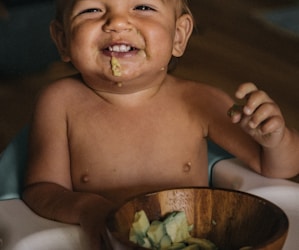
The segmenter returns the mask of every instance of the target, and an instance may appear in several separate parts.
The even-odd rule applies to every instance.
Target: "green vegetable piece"
[[[188,226],[188,231],[191,232],[194,228],[194,224],[192,224]]]
[[[151,242],[153,242],[154,246],[155,246],[159,247],[161,239],[163,238],[166,232],[165,231],[164,224],[160,221],[153,221],[150,226],[147,232],[147,235]]]
[[[134,243],[137,244],[138,242],[138,238],[139,238],[138,234],[134,232],[134,231],[131,227],[129,234],[129,240]]]
[[[141,246],[145,248],[151,249],[152,247],[150,240],[146,237],[144,237],[143,240],[144,241],[143,244],[138,244]]]
[[[185,248],[186,246],[184,243],[180,242],[176,243],[175,243],[171,245],[171,246],[166,249],[168,250],[181,250]]]
[[[150,249],[159,250],[217,250],[216,245],[210,241],[206,239],[197,238],[191,237],[189,232],[193,229],[193,225],[189,225],[184,211],[178,212],[173,212],[167,216],[164,221],[154,221],[150,224],[147,216],[143,210],[135,213],[134,221],[130,229],[130,233],[129,237],[130,241],[142,247]]]
[[[178,212],[172,212],[168,214],[164,220],[164,224],[166,224],[170,221],[173,220],[173,219],[177,213]]]
[[[190,245],[182,249],[183,250],[200,250],[203,248],[200,248],[200,246],[196,244],[191,244],[193,245]]]
[[[147,231],[150,226],[150,224],[147,216],[144,211],[145,210],[141,210],[141,211],[136,212],[134,217],[134,221],[132,225],[131,230],[132,231],[136,234],[143,236],[145,236]]]
[[[189,233],[189,228],[185,212],[180,211],[182,212],[178,212],[172,217],[167,217],[165,221],[164,222],[167,234],[168,234],[174,244],[175,243],[181,242],[191,237]]]
[[[166,233],[161,240],[160,243],[160,249],[169,249],[170,245],[171,247],[172,242],[170,238]]]
[[[199,249],[206,250],[217,250],[217,248],[215,244],[210,241],[206,239],[196,238],[191,237],[184,241],[187,243],[191,245],[192,244],[196,244],[201,248]]]
[[[132,229],[130,231],[129,240],[134,243],[140,246],[145,246],[143,247],[151,248],[151,245],[148,238],[147,237],[137,233]]]

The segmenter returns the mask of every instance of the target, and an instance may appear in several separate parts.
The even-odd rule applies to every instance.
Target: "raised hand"
[[[228,115],[230,116],[233,123],[239,123],[242,128],[245,132],[249,134],[260,144],[265,147],[274,147],[278,145],[282,139],[284,135],[285,127],[285,122],[281,112],[277,104],[269,97],[267,93],[263,91],[258,89],[256,85],[252,83],[245,83],[240,85],[235,94],[235,97],[240,100],[244,104],[240,105],[236,104],[228,110]]]

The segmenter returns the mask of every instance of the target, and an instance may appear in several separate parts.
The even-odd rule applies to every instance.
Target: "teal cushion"
[[[235,157],[220,147],[216,144],[211,141],[208,141],[208,161],[209,179],[209,184],[211,187],[213,182],[212,178],[213,168],[216,163],[221,160],[232,158]]]
[[[0,156],[0,200],[15,199],[20,197],[22,191],[23,183],[23,177],[27,162],[27,153],[28,131],[28,127],[26,127],[20,131],[20,132],[12,141],[2,153]]]
[[[23,184],[24,173],[26,168],[28,151],[28,138],[29,128],[28,126],[23,129],[19,133],[2,153],[0,156],[0,200],[17,199],[21,197],[21,195]],[[228,153],[218,146],[212,142],[208,140],[208,154],[209,168],[210,186],[212,183],[212,176],[213,166],[219,161],[223,159],[234,157]]]

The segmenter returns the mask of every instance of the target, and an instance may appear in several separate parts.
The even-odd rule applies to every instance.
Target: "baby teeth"
[[[110,46],[109,49],[109,51],[114,52],[127,52],[131,50],[131,46],[123,45],[113,45],[115,46]]]

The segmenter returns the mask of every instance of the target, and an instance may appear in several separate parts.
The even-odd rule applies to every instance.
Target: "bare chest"
[[[206,149],[202,130],[198,122],[181,110],[155,110],[123,112],[117,110],[109,113],[101,112],[90,113],[86,112],[76,116],[70,130],[70,143],[71,169],[74,188],[78,190],[96,191],[106,196],[114,195],[117,189],[117,194],[123,197],[157,188],[194,185],[206,182],[207,176],[206,163]]]

